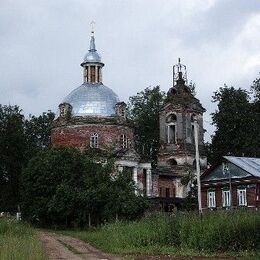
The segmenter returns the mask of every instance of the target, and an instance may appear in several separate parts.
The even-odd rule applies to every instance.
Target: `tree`
[[[22,211],[25,218],[32,221],[38,218],[41,224],[50,225],[54,224],[68,226],[75,225],[98,224],[102,223],[105,219],[110,219],[114,214],[114,208],[125,209],[125,211],[118,211],[120,218],[127,218],[126,214],[135,215],[144,210],[143,204],[139,203],[137,208],[130,207],[131,202],[138,200],[133,189],[123,189],[129,185],[122,181],[118,181],[111,178],[111,174],[114,170],[113,163],[109,161],[106,163],[101,163],[97,160],[91,159],[75,148],[54,148],[41,152],[29,162],[28,166],[23,173],[22,184]],[[123,192],[125,200],[116,200]],[[127,198],[129,203],[124,203]]]
[[[0,105],[0,204],[1,210],[6,211],[12,211],[16,210],[19,202],[19,186],[21,173],[22,169],[26,163],[25,153],[26,141],[23,125],[24,123],[24,117],[21,113],[21,109],[17,106],[4,106]]]
[[[212,145],[210,150],[212,157],[212,163],[220,162],[222,155],[245,156],[257,156],[258,145],[255,141],[256,136],[260,129],[258,128],[255,133],[255,125],[256,115],[254,109],[254,104],[250,102],[250,97],[248,91],[240,88],[236,89],[233,87],[229,87],[225,86],[214,93],[213,102],[218,102],[218,110],[212,113],[212,117],[213,123],[216,127],[216,131],[212,139]]]
[[[152,88],[147,88],[143,91],[134,96],[130,97],[129,102],[129,118],[135,130],[135,136],[136,148],[138,152],[142,158],[152,160],[154,167],[156,164],[156,160],[159,147],[159,113],[163,103],[165,97],[165,93],[161,91],[159,86]]]
[[[52,112],[45,113],[41,116],[37,117],[33,116],[29,119],[25,119],[21,109],[17,106],[8,106],[0,105],[0,207],[1,211],[6,211],[15,212],[20,201],[20,196],[19,192],[22,169],[25,168],[30,158],[42,149],[46,148],[50,139],[50,133],[51,123],[54,117]]]
[[[144,210],[148,209],[148,202],[143,196],[139,194],[135,194],[136,189],[135,184],[128,172],[125,170],[118,174],[112,181],[110,196],[110,199],[107,204],[105,210],[107,214],[108,219],[119,219],[121,218],[131,220],[135,219],[143,214]]]
[[[28,154],[27,155],[29,160],[32,156],[33,156],[38,152],[49,147],[50,143],[50,139],[52,123],[54,119],[55,115],[52,111],[48,111],[37,117],[33,116],[26,120],[24,125],[25,133],[27,141],[27,150]]]

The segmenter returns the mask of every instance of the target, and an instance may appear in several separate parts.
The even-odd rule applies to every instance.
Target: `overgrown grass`
[[[180,213],[174,216],[162,215],[154,215],[135,222],[119,222],[112,224],[107,224],[97,229],[86,231],[65,231],[68,235],[76,236],[93,244],[101,249],[111,253],[122,254],[159,254],[182,255],[215,255],[219,254],[232,255],[253,255],[259,253],[260,235],[260,214],[256,212],[214,212],[206,214],[201,218],[198,214],[188,213]]]
[[[14,219],[0,219],[0,260],[8,260],[12,259],[16,260],[41,260],[46,259],[41,243],[38,238],[36,234],[34,229],[27,224],[26,223],[18,222]]]

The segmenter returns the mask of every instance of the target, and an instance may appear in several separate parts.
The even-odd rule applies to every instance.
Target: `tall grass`
[[[17,259],[22,260],[41,260],[46,259],[41,243],[38,238],[36,234],[34,229],[29,226],[28,224],[19,222],[13,219],[0,219],[0,259],[3,260]]]
[[[205,215],[201,218],[198,214],[187,213],[178,214],[173,216],[163,215],[156,215],[148,217],[136,222],[119,222],[112,224],[107,224],[98,229],[90,231],[84,231],[70,232],[70,234],[92,243],[102,249],[112,253],[136,253],[140,252],[161,253],[171,253],[175,254],[180,251],[185,252],[210,253],[237,252],[248,251],[253,252],[259,250],[260,238],[260,214],[255,212],[242,212],[215,212]]]

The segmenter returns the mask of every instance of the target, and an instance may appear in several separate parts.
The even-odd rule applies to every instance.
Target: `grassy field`
[[[118,254],[151,254],[156,255],[160,254],[171,255],[194,256],[232,255],[239,256],[251,256],[259,254],[260,234],[260,214],[255,212],[213,212],[203,216],[201,219],[199,215],[190,213],[179,213],[175,216],[161,215],[154,215],[135,222],[119,222],[112,224],[106,224],[100,228],[86,231],[79,230],[63,231],[63,233],[74,236],[86,241],[107,252]]]
[[[42,248],[41,243],[37,237],[35,230],[26,223],[18,222],[13,219],[8,219],[0,218],[0,260],[8,260],[12,259],[16,260],[41,260],[46,259]]]

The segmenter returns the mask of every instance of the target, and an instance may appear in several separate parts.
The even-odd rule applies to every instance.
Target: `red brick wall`
[[[90,139],[90,135],[93,133],[97,133],[99,136],[98,143],[99,141],[99,148],[106,148],[112,146],[120,147],[120,134],[126,134],[132,146],[133,144],[133,130],[127,126],[115,125],[108,125],[88,124],[90,125],[75,126],[71,126],[57,127],[52,129],[51,137],[51,141],[52,145],[57,146],[68,146],[82,148],[89,147]]]

